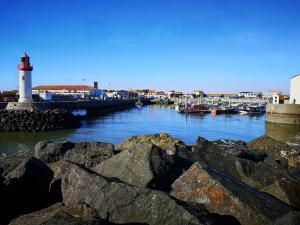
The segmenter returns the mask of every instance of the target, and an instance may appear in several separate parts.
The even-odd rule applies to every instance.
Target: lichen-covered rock
[[[203,145],[199,146],[197,145],[193,146],[194,152],[197,152],[195,159],[202,164],[209,168],[217,170],[226,174],[252,187],[268,193],[290,205],[300,210],[300,185],[299,181],[290,175],[286,167],[273,159],[263,152],[256,152],[247,148],[245,143],[240,142],[218,141],[208,142],[204,147]]]
[[[164,150],[167,154],[171,155],[175,155],[178,151],[185,150],[187,147],[181,140],[174,138],[167,134],[162,133],[162,134],[147,135],[137,136],[133,136],[129,138],[122,143],[116,146],[116,151],[121,151],[125,149],[130,148],[134,145],[140,142],[150,142],[154,144]]]
[[[84,203],[97,210],[99,216],[112,222],[121,224],[126,223],[145,223],[151,225],[176,225],[183,224],[181,225],[204,224],[214,224],[214,218],[207,212],[203,209],[199,208],[202,214],[201,218],[197,218],[180,205],[173,199],[163,192],[131,186],[114,180],[110,180],[98,174],[90,172],[80,167],[74,166],[67,171],[62,180],[62,190],[64,203],[68,206],[78,203]]]
[[[169,155],[158,147],[150,142],[139,142],[107,160],[99,164],[93,168],[94,171],[104,176],[113,178],[117,178],[122,181],[129,184],[141,187],[148,187],[150,188],[168,191],[170,190],[171,185],[177,177],[181,174],[181,170],[176,167],[173,157]]]
[[[295,147],[293,147],[283,142],[279,141],[265,135],[263,136],[258,138],[248,143],[249,148],[250,148],[254,149],[258,151],[265,152],[276,160],[280,160],[285,159],[288,161],[288,166],[292,167],[299,166],[300,166],[300,149]]]
[[[210,212],[218,213],[224,215],[231,215],[235,217],[244,225],[254,225],[267,224],[289,213],[291,210],[288,206],[275,198],[251,188],[244,184],[239,182],[236,180],[219,172],[202,167],[199,163],[195,163],[190,169],[174,182],[172,186],[173,189],[171,195],[183,201],[199,203],[205,205]]]

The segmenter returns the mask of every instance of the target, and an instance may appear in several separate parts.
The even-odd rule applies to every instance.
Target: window
[[[24,82],[25,80],[25,76],[23,74],[22,79]]]

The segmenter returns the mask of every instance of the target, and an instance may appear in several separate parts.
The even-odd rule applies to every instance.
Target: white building
[[[25,54],[21,56],[21,62],[18,66],[19,74],[19,99],[18,101],[22,103],[29,103],[33,101],[32,98],[32,85],[31,72],[33,69],[33,68],[30,64],[30,60],[29,56],[25,53]]]
[[[291,78],[290,79],[290,104],[300,104],[300,74],[299,74],[295,76]]]
[[[65,96],[71,96],[75,99],[84,98],[90,98],[97,99],[101,100],[105,98],[105,91],[89,86],[83,85],[50,85],[46,86],[38,86],[33,88],[32,91],[33,94],[39,94],[41,98],[46,97],[47,97],[45,100],[49,100],[49,94],[50,92],[52,96],[56,95]],[[49,93],[47,95],[45,93]]]
[[[244,92],[240,92],[238,95],[238,97],[243,98],[256,98],[261,97],[264,95],[260,92],[250,92],[246,91]]]

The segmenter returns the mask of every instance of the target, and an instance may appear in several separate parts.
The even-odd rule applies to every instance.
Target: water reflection
[[[275,138],[288,136],[289,137],[294,135],[294,140],[300,133],[300,131],[291,129],[288,133],[284,127],[282,130],[268,124],[265,128],[265,115],[256,116],[239,115],[218,115],[214,117],[209,114],[200,116],[180,114],[170,107],[153,105],[144,107],[140,109],[135,108],[116,113],[105,115],[82,121],[82,127],[73,130],[35,133],[0,133],[0,152],[24,154],[33,154],[35,144],[41,140],[64,141],[100,141],[117,144],[129,137],[135,135],[162,133],[168,133],[173,136],[182,140],[188,144],[193,144],[199,135],[210,140],[219,139],[232,139],[249,141],[262,135],[266,132]]]
[[[265,129],[266,135],[267,135],[277,140],[289,143],[289,144],[296,145],[300,146],[300,125],[290,125],[280,124],[266,123],[266,127]]]

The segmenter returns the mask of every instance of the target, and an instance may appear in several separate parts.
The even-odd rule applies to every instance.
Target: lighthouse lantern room
[[[30,58],[25,52],[21,57],[21,62],[18,66],[19,74],[19,102],[25,103],[29,103],[33,101],[32,98],[32,85],[31,72],[33,69],[33,68],[30,64]]]

